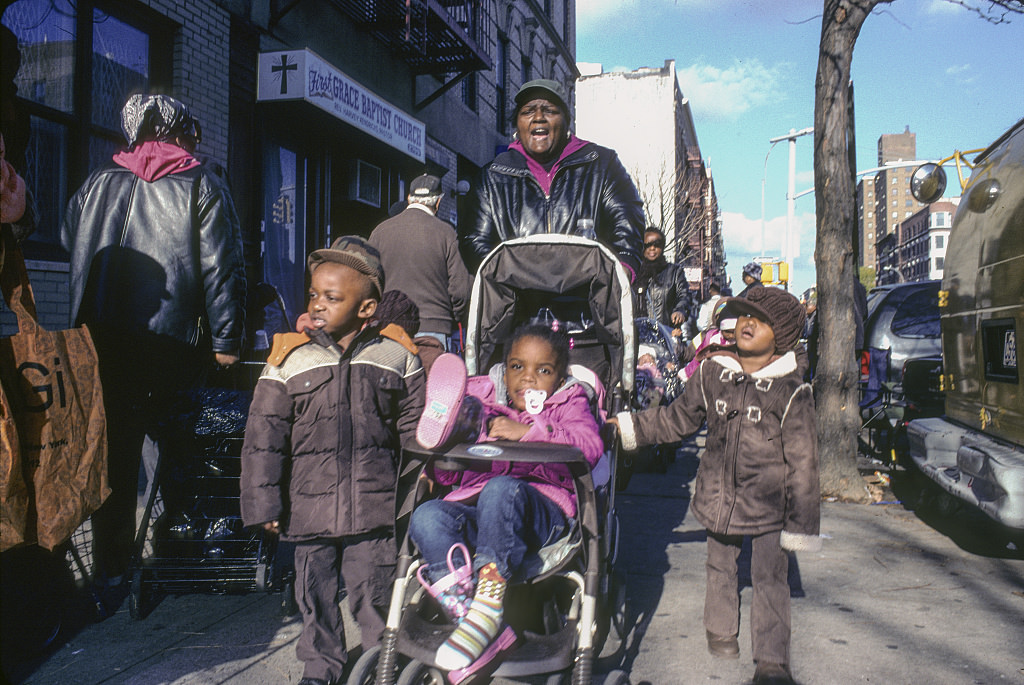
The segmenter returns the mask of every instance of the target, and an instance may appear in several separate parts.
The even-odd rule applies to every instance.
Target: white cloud
[[[778,67],[766,67],[758,59],[742,60],[736,59],[731,66],[721,67],[703,64],[681,67],[677,64],[677,77],[684,97],[688,98],[695,114],[712,119],[734,119],[751,109],[766,103],[779,92],[780,71]]]
[[[971,65],[969,64],[953,65],[947,68],[945,72],[948,75],[954,76],[958,76],[965,73],[970,71]]]
[[[736,283],[743,265],[758,257],[782,258],[784,251],[783,243],[786,233],[786,216],[766,219],[763,234],[760,219],[747,217],[739,213],[722,212],[723,240],[728,264],[727,271]],[[791,290],[802,291],[815,283],[814,254],[815,232],[815,216],[812,212],[795,215],[790,248],[791,269],[793,277]],[[762,234],[765,239],[762,248]]]
[[[924,8],[925,14],[942,15],[950,15],[959,13],[965,9],[960,5],[954,2],[947,0],[931,0]]]

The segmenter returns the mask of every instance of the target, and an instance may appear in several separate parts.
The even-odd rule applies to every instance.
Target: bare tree
[[[859,278],[853,252],[856,229],[854,180],[849,151],[850,68],[855,44],[863,23],[877,6],[894,0],[825,0],[815,90],[814,129],[814,166],[817,222],[815,256],[817,269],[820,334],[819,361],[815,377],[822,494],[863,502],[869,497],[856,467],[856,440],[860,423],[857,386],[859,374],[854,357],[854,283]],[[993,23],[1007,23],[1009,15],[1024,13],[1024,2],[1017,0],[948,0],[961,5]]]
[[[708,180],[702,165],[688,164],[686,160],[680,160],[671,170],[666,163],[654,170],[634,168],[631,173],[641,199],[648,225],[660,228],[667,235],[666,252],[674,256],[674,261],[681,264],[694,257],[701,244],[701,236],[709,231],[717,215],[717,207],[708,207],[715,202],[708,198]]]

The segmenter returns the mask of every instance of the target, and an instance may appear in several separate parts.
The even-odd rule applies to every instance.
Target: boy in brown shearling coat
[[[818,550],[820,509],[815,409],[811,387],[802,381],[802,371],[794,352],[806,313],[796,298],[781,289],[767,287],[750,290],[746,299],[733,298],[726,305],[737,318],[735,351],[719,351],[703,361],[682,395],[670,405],[616,416],[624,449],[678,441],[695,432],[707,421],[706,449],[699,466],[691,506],[694,515],[708,530],[707,584],[704,620],[709,650],[715,657],[738,658],[739,601],[736,564],[745,535],[752,540],[751,572],[753,589],[751,628],[756,683],[790,683],[790,592],[787,580],[789,550]]]

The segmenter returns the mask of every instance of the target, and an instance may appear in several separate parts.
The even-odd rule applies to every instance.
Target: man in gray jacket
[[[424,174],[411,181],[406,210],[380,224],[370,235],[369,243],[378,250],[389,289],[403,291],[417,306],[420,313],[420,335],[429,335],[439,340],[449,350],[453,350],[450,337],[467,310],[471,284],[471,279],[459,251],[455,228],[435,216],[443,196],[440,179],[432,175]]]

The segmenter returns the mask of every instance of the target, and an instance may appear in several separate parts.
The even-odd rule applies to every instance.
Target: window
[[[930,287],[916,290],[906,297],[897,307],[890,326],[893,334],[901,337],[916,338],[936,338],[940,336],[940,317],[938,307],[938,298],[935,290]]]
[[[944,240],[945,236],[943,234],[939,234],[934,237],[935,239],[935,249],[942,249],[944,246]]]
[[[944,257],[935,257],[935,270],[944,270]]]
[[[525,83],[532,80],[532,62],[527,54],[523,52],[521,60],[521,82]]]
[[[464,78],[461,85],[462,89],[462,101],[470,110],[477,111],[477,73],[473,71]]]
[[[499,35],[495,65],[496,113],[496,128],[499,133],[506,134],[508,125],[507,88],[507,61],[509,41],[505,35]]]
[[[17,0],[3,11],[3,23],[17,36],[22,64],[15,80],[19,97],[16,103],[30,114],[31,134],[26,146],[24,177],[39,210],[39,227],[25,244],[26,257],[40,259],[59,259],[63,253],[59,246],[59,223],[68,199],[89,171],[107,162],[124,143],[120,127],[120,111],[130,93],[166,91],[171,79],[173,25],[155,13],[108,0],[80,0],[74,2],[43,0]]]
[[[1018,371],[1016,345],[1016,333],[1013,319],[999,319],[982,322],[981,329],[985,377],[989,380],[1018,383]]]

